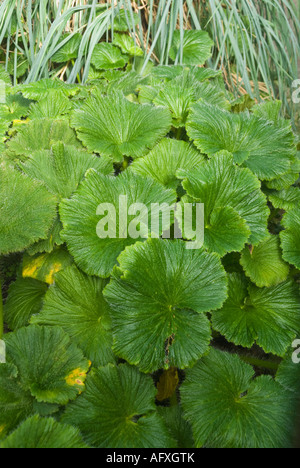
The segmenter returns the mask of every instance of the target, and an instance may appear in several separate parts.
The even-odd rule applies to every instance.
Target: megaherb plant
[[[92,58],[96,73],[86,85],[73,85],[49,79],[12,88],[4,71],[1,75],[6,82],[6,102],[0,106],[1,141],[0,190],[0,251],[2,258],[6,360],[0,366],[0,447],[12,447],[148,447],[152,448],[187,447],[290,447],[300,387],[300,366],[296,347],[300,332],[299,272],[300,268],[300,228],[299,153],[290,122],[280,116],[281,103],[270,101],[255,106],[247,98],[236,101],[226,89],[219,73],[208,68],[189,66],[159,66],[142,75],[122,68],[136,50],[124,35],[113,45],[99,43]],[[97,226],[107,216],[97,208],[110,203],[115,207],[117,229],[121,213],[120,198],[149,207],[153,202],[168,205],[204,204],[204,245],[190,250],[195,231],[183,229],[184,239],[177,239],[172,226],[167,238],[162,228],[157,236],[125,236],[134,221],[138,233],[143,221],[130,212],[119,236],[99,238]],[[197,44],[203,64],[210,49],[207,37],[200,35]],[[168,228],[177,222],[176,216],[169,219]]]

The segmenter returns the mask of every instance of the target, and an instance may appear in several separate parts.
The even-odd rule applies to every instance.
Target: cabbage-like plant
[[[212,45],[207,35],[200,31],[197,35],[186,32],[183,51],[175,34],[168,53],[176,65],[144,69],[142,74],[130,69],[133,56],[139,64],[140,47],[126,34],[115,34],[112,44],[100,43],[93,52],[89,83],[74,86],[50,79],[10,88],[7,102],[0,105],[0,237],[1,275],[4,282],[4,318],[0,307],[1,362],[5,342],[6,362],[0,364],[0,447],[105,447],[114,448],[261,447],[291,447],[295,409],[299,401],[298,339],[300,334],[300,233],[299,148],[290,123],[283,118],[280,102],[255,103],[248,97],[236,101],[226,88],[218,71],[194,65],[206,61]],[[74,59],[81,54],[76,37],[63,36],[54,56],[57,63]],[[202,246],[189,222],[188,211],[199,205],[204,206]],[[177,65],[180,54],[185,65]],[[124,20],[116,25],[122,31]]]

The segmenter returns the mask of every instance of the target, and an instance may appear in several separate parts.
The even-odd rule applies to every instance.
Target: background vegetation
[[[93,0],[2,0],[0,8],[0,41],[1,47],[0,60],[13,77],[14,84],[24,79],[28,83],[49,76],[57,76],[71,83],[88,80],[93,49],[99,41],[109,41],[113,39],[116,23],[129,30],[136,43],[144,50],[144,56],[135,61],[135,67],[144,69],[150,60],[162,64],[172,63],[169,54],[175,29],[179,29],[183,38],[183,29],[203,29],[208,31],[215,43],[214,53],[209,65],[214,69],[222,68],[226,82],[230,90],[239,95],[248,93],[253,97],[270,95],[283,101],[283,110],[292,115],[294,111],[291,101],[291,84],[297,77],[297,65],[300,55],[299,50],[300,24],[297,3],[287,0],[223,0],[136,0],[101,1]],[[57,59],[57,52],[67,44],[72,53],[63,61]],[[181,63],[182,53],[175,58],[175,63]]]

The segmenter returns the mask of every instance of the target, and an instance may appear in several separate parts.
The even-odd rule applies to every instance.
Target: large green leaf
[[[31,393],[39,402],[56,403],[64,405],[70,400],[74,400],[77,396],[84,388],[84,383],[87,372],[89,368],[89,363],[84,357],[82,353],[74,344],[70,342],[70,338],[58,327],[40,327],[36,325],[30,325],[15,332],[5,335],[5,340],[7,352],[7,362],[15,365],[18,370],[20,378],[20,382],[24,390]]]
[[[120,253],[126,246],[134,243],[148,234],[148,226],[145,233],[143,221],[144,217],[140,220],[141,230],[136,233],[137,239],[128,236],[129,230],[135,223],[136,215],[126,215],[128,208],[135,203],[143,203],[149,210],[149,219],[153,222],[160,217],[158,212],[151,217],[150,208],[152,203],[166,203],[162,208],[163,213],[169,213],[168,206],[176,203],[176,192],[166,189],[151,179],[146,179],[132,173],[126,172],[116,178],[104,176],[94,171],[90,171],[72,198],[61,203],[60,212],[64,228],[62,235],[68,245],[70,251],[79,267],[89,274],[106,277],[110,275]],[[99,223],[111,227],[115,232],[113,238],[104,233],[99,233],[98,229]],[[108,204],[112,210],[104,217],[97,213],[99,204]],[[120,196],[127,197],[127,203],[125,198],[120,201]],[[120,217],[124,219],[120,224]],[[115,217],[112,209],[115,209]],[[147,214],[145,222],[148,222]]]
[[[300,206],[300,191],[299,187],[290,187],[286,189],[278,191],[272,190],[268,191],[267,194],[269,200],[275,208],[280,209],[287,211],[296,208]]]
[[[283,257],[286,261],[300,269],[300,207],[299,207],[286,213],[283,219],[282,223],[285,228],[285,230],[280,233],[281,244],[283,251]]]
[[[71,96],[75,95],[78,91],[78,85],[68,84],[58,79],[50,79],[46,78],[36,82],[34,82],[27,84],[18,85],[15,89],[20,92],[28,99],[39,100],[43,98],[47,98],[49,91],[54,90],[61,91],[67,96]]]
[[[193,436],[191,426],[183,417],[183,412],[181,406],[177,405],[176,406],[166,407],[162,406],[158,407],[158,411],[164,420],[167,427],[172,437],[176,440],[178,448],[194,448],[194,443]]]
[[[66,249],[58,247],[49,253],[37,254],[33,256],[26,254],[23,256],[22,267],[22,274],[23,278],[33,278],[46,283],[51,284],[54,282],[56,273],[66,268],[72,264],[73,260]]]
[[[238,356],[212,349],[209,355],[201,360],[191,369],[187,371],[186,379],[181,388],[181,398],[186,418],[191,422],[197,447],[230,448],[285,448],[290,445],[288,435],[290,420],[290,416],[287,407],[288,394],[269,376],[263,376],[253,379],[255,373],[251,367],[240,360]]]
[[[6,96],[4,104],[0,104],[0,121],[4,121],[10,123],[16,119],[20,119],[27,116],[29,111],[30,101],[17,94],[18,95],[10,95]]]
[[[259,287],[269,287],[274,286],[286,280],[289,273],[289,267],[286,262],[282,258],[282,254],[279,237],[275,236],[270,236],[267,240],[254,247],[246,247],[242,253],[240,262],[246,274],[251,280],[254,283]]]
[[[41,119],[32,121],[20,128],[16,136],[15,136],[7,143],[7,154],[9,158],[23,161],[37,151],[46,150],[50,150],[53,143],[62,142],[66,145],[82,147],[81,143],[77,140],[75,132],[70,127],[66,120]]]
[[[62,143],[55,143],[50,150],[44,150],[33,153],[25,162],[20,165],[22,169],[27,175],[44,183],[48,190],[57,196],[59,200],[70,197],[84,177],[87,170],[92,168],[106,175],[112,175],[114,171],[111,160],[107,157],[97,157],[77,148],[73,146],[68,146]]]
[[[292,282],[288,281],[269,288],[259,288],[247,282],[244,277],[238,274],[231,274],[229,277],[229,284],[228,291],[229,297],[222,309],[212,313],[212,322],[213,328],[220,332],[229,341],[235,344],[250,348],[255,342],[264,349],[265,353],[272,353],[283,357],[289,346],[300,330],[300,298],[298,289]]]
[[[255,173],[259,178],[269,180],[276,178],[281,175],[286,173],[290,170],[292,158],[295,154],[296,150],[294,143],[294,137],[290,128],[274,126],[271,122],[260,119],[255,116],[251,116],[247,113],[236,114],[232,114],[214,105],[201,102],[193,105],[187,123],[187,130],[189,137],[193,139],[197,147],[203,152],[211,156],[222,150],[230,151],[233,154],[235,162],[239,164],[243,163]]]
[[[82,108],[74,112],[72,120],[72,125],[76,128],[78,136],[83,143],[90,151],[113,157],[114,161],[122,161],[124,155],[135,158],[145,155],[155,144],[159,140],[168,133],[171,125],[171,116],[168,110],[163,108],[155,108],[149,105],[141,105],[134,103],[128,101],[120,92],[104,96],[98,94],[86,100]]]
[[[292,157],[290,170],[287,173],[280,176],[272,180],[267,182],[266,184],[269,189],[273,189],[281,191],[290,188],[290,186],[294,184],[299,179],[300,165],[300,152],[298,151],[296,156]]]
[[[249,169],[236,167],[231,154],[222,152],[208,162],[204,163],[198,168],[191,171],[181,170],[177,171],[177,175],[184,179],[182,184],[188,195],[194,199],[204,204],[205,210],[205,228],[204,245],[221,255],[234,250],[239,251],[243,248],[248,239],[250,243],[256,245],[268,236],[267,223],[269,212],[265,197],[260,190],[260,183]]]
[[[11,364],[5,364],[1,363],[0,366],[0,440],[3,438],[25,418],[32,414],[33,410],[33,399],[29,392],[24,390],[17,379],[18,372],[15,366]]]
[[[176,171],[181,168],[183,168],[191,171],[198,168],[205,160],[203,155],[186,142],[169,139],[163,139],[147,156],[134,161],[128,170],[132,171],[136,174],[147,177],[151,177],[168,188],[176,190],[179,184],[178,178],[176,176]]]
[[[36,415],[29,418],[25,421],[11,434],[0,444],[0,447],[6,449],[15,448],[30,449],[34,448],[38,449],[61,448],[65,449],[78,448],[89,448],[83,441],[78,429],[71,426],[60,423],[51,418],[42,418]]]
[[[31,244],[42,238],[46,238],[55,215],[55,208],[56,202],[55,197],[48,192],[39,182],[35,181],[13,169],[0,166],[0,230],[1,234],[0,245],[0,254],[6,254],[23,250]]]
[[[105,365],[110,362],[116,362],[112,350],[112,341],[111,322],[109,306],[104,299],[102,292],[107,283],[107,280],[86,276],[74,266],[66,269],[55,276],[55,283],[49,290],[45,297],[42,310],[40,314],[32,318],[31,323],[36,323],[42,325],[60,325],[71,338],[83,351],[86,357],[90,359],[94,366]]]
[[[48,288],[46,284],[31,278],[18,278],[15,282],[10,285],[8,296],[4,308],[4,314],[5,322],[12,331],[27,325],[32,315],[37,313],[41,310],[43,299]]]
[[[178,367],[183,368],[188,367],[207,351],[211,336],[209,323],[205,313],[221,307],[226,298],[227,285],[225,272],[217,255],[209,254],[202,250],[188,250],[186,242],[179,240],[174,241],[158,239],[151,239],[144,243],[137,243],[124,251],[118,259],[120,266],[114,269],[112,281],[104,290],[104,295],[112,309],[114,349],[117,354],[132,364],[138,365],[143,372],[151,372],[160,368]]]
[[[174,442],[169,435],[162,420],[156,411],[155,402],[155,389],[151,377],[141,374],[137,369],[126,364],[122,364],[116,367],[109,365],[93,371],[88,378],[86,391],[72,404],[68,405],[62,421],[78,427],[88,443],[97,448],[168,448],[174,446]]]
[[[203,65],[211,56],[211,50],[214,43],[210,38],[208,33],[204,31],[189,30],[185,30],[183,37],[183,53],[182,62],[187,65]],[[177,57],[180,62],[181,48],[181,44],[182,40],[181,35],[181,31],[177,30],[174,33],[172,46],[169,53],[170,58],[175,61]]]
[[[69,40],[62,46],[60,48],[51,58],[53,62],[60,63],[67,62],[73,59],[77,58],[80,45],[81,44],[82,36],[80,33],[77,33],[72,35],[66,34],[62,36],[61,42],[65,41],[69,36]]]
[[[92,55],[91,62],[95,67],[97,69],[115,69],[122,68],[126,65],[126,61],[119,48],[109,43],[102,42],[102,43],[96,45]]]
[[[68,98],[63,91],[53,89],[48,91],[47,96],[40,99],[38,103],[32,105],[28,116],[30,120],[38,120],[46,118],[49,119],[57,119],[61,118],[70,112],[72,108],[71,102]]]
[[[143,50],[135,44],[134,39],[130,36],[126,34],[115,33],[114,35],[113,44],[119,47],[124,54],[127,54],[131,56],[143,56]]]

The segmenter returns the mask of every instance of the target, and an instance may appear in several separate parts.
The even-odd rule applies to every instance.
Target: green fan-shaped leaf
[[[282,105],[282,101],[268,101],[261,104],[258,104],[253,107],[252,111],[256,116],[265,120],[268,120],[272,122],[276,125],[281,123],[284,122],[284,119],[280,119],[280,114]],[[290,123],[287,124],[290,125]]]
[[[288,435],[290,420],[290,416],[287,407],[287,395],[280,385],[269,376],[263,376],[253,379],[254,372],[251,366],[242,362],[238,356],[212,349],[209,355],[197,363],[192,370],[188,370],[186,379],[181,388],[181,397],[185,415],[192,425],[196,447],[231,448],[285,448],[290,445]]]
[[[143,372],[149,372],[162,368],[176,367],[183,368],[192,364],[207,351],[210,339],[210,325],[204,313],[221,307],[226,297],[226,280],[223,268],[217,256],[200,250],[189,250],[186,243],[180,240],[175,241],[156,239],[151,239],[144,243],[137,243],[124,251],[118,259],[120,266],[114,269],[112,282],[105,288],[104,295],[113,310],[112,315],[115,353],[132,364],[138,365]]]
[[[149,149],[152,149],[156,142],[168,133],[171,125],[171,117],[169,111],[166,109],[132,103],[119,93],[114,93],[106,97],[99,95],[86,100],[86,102],[81,109],[75,111],[73,115],[72,122],[77,131],[78,137],[90,151],[113,157],[114,161],[121,161],[124,155],[135,158],[145,155]]]
[[[59,246],[63,244],[60,234],[62,229],[62,225],[59,216],[57,215],[48,233],[47,239],[38,241],[27,249],[27,253],[32,256],[36,255],[38,253],[48,253],[52,252],[55,246]]]
[[[174,447],[174,442],[169,435],[162,420],[156,411],[155,402],[155,388],[151,378],[140,373],[137,369],[126,364],[122,364],[117,367],[110,365],[93,371],[87,380],[87,390],[72,404],[68,405],[63,421],[78,427],[88,443],[95,447],[114,448],[155,448]]]
[[[269,180],[276,178],[281,175],[286,173],[290,170],[292,159],[296,151],[295,147],[293,134],[289,128],[283,127],[277,127],[268,121],[260,119],[255,116],[250,116],[246,113],[236,114],[232,114],[218,107],[202,102],[193,105],[187,123],[187,130],[189,137],[193,139],[196,145],[202,152],[211,156],[222,150],[230,151],[233,154],[235,162],[239,164],[243,163],[255,173],[259,178]]]
[[[32,105],[28,116],[30,120],[38,119],[38,120],[46,118],[53,119],[58,119],[65,115],[69,113],[72,107],[71,102],[63,91],[58,90],[50,89],[46,97],[41,98],[38,103]]]
[[[282,223],[285,228],[285,230],[280,233],[281,243],[282,248],[283,252],[283,256],[284,260],[300,269],[300,207],[299,207],[286,213],[283,219]]]
[[[119,47],[124,54],[127,54],[131,56],[143,56],[143,50],[136,45],[133,38],[130,36],[126,34],[115,33],[114,35],[113,44]]]
[[[62,63],[67,62],[73,59],[77,58],[80,45],[82,37],[80,33],[77,33],[72,35],[66,34],[63,36],[61,42],[65,41],[69,36],[69,39],[51,58],[53,62],[58,63]]]
[[[221,310],[212,313],[212,324],[215,329],[225,336],[227,340],[235,344],[250,348],[255,342],[264,349],[265,353],[272,353],[280,356],[284,355],[300,328],[300,296],[296,286],[291,282],[284,282],[276,286],[269,288],[259,288],[247,282],[242,275],[233,274],[229,276],[228,299]]]
[[[182,141],[167,139],[163,139],[147,156],[134,161],[128,170],[145,177],[150,177],[167,187],[175,190],[178,186],[179,182],[176,176],[176,171],[181,168],[184,168],[192,171],[200,166],[204,161],[204,156],[202,155],[190,145]]]
[[[275,236],[270,236],[267,240],[252,248],[246,247],[242,253],[240,262],[246,274],[251,280],[254,283],[259,287],[268,287],[275,286],[287,279],[289,272],[289,267],[286,262],[282,258],[282,254],[279,237]]]
[[[180,406],[176,405],[177,406],[165,407],[162,406],[158,407],[158,411],[161,416],[164,420],[167,427],[173,439],[176,440],[178,448],[194,448],[194,443],[193,436],[191,426],[183,417],[183,412]]]
[[[56,248],[50,253],[39,254],[32,256],[25,254],[23,258],[22,270],[22,274],[23,278],[32,278],[49,284],[53,284],[54,280],[54,275],[58,272],[66,268],[72,264],[73,260],[67,251],[63,248]]]
[[[194,100],[194,93],[192,88],[182,88],[177,84],[172,81],[167,83],[158,93],[158,94],[153,101],[155,105],[160,106],[167,107],[171,111],[172,117],[172,123],[175,128],[177,128],[185,126],[189,111],[191,105]]]
[[[73,146],[68,146],[61,143],[55,143],[52,147],[50,151],[46,150],[36,152],[31,156],[24,163],[20,165],[22,169],[27,175],[44,183],[48,190],[59,198],[59,200],[70,197],[84,177],[87,170],[92,168],[106,175],[112,175],[114,171],[112,163],[110,159],[106,157],[99,158]]]
[[[1,364],[0,365],[0,440],[3,438],[12,430],[24,419],[33,413],[33,399],[29,392],[23,389],[17,379],[18,372],[14,365],[10,364]]]
[[[292,158],[290,171],[285,174],[277,178],[270,181],[267,181],[266,184],[269,189],[282,190],[287,189],[296,182],[297,182],[299,178],[300,168],[300,153],[299,150],[296,156]]]
[[[74,130],[70,128],[69,123],[65,120],[40,119],[32,121],[21,127],[16,136],[9,141],[7,145],[7,154],[9,158],[24,161],[35,152],[46,149],[46,150],[50,150],[52,145],[57,142],[62,142],[66,145],[82,147],[81,143],[77,140],[76,135]]]
[[[27,116],[29,111],[30,101],[17,94],[18,95],[8,95],[5,100],[5,104],[0,104],[0,120],[10,123],[16,119],[20,119]]]
[[[28,84],[24,84],[20,85],[15,88],[17,91],[21,91],[24,96],[28,99],[39,100],[45,98],[47,98],[49,91],[54,90],[61,91],[67,96],[73,96],[77,93],[79,89],[77,85],[68,84],[58,79],[50,79],[46,78],[37,82],[33,82]]]
[[[55,216],[55,207],[56,203],[55,198],[41,184],[18,172],[8,167],[4,168],[0,166],[0,230],[1,234],[0,245],[0,253],[3,254],[20,251],[24,249],[40,239],[46,238],[48,232]]]
[[[151,215],[151,203],[166,203],[162,208],[162,212],[168,214],[168,206],[176,203],[176,193],[163,187],[151,179],[146,179],[132,173],[126,172],[116,178],[104,176],[91,170],[72,198],[61,203],[60,212],[64,228],[62,236],[67,243],[70,251],[79,267],[89,274],[105,277],[109,276],[121,251],[127,246],[148,235],[148,226],[143,230],[145,217],[140,220],[140,233],[136,232],[137,239],[129,237],[129,229],[135,223],[136,215],[126,215],[128,208],[135,203],[142,203],[146,206],[152,223],[159,219],[159,213]],[[100,221],[115,231],[114,236],[99,234],[98,228]],[[109,204],[110,211],[104,219],[101,214],[97,215],[98,205]],[[146,213],[146,220],[148,223],[148,217]],[[119,222],[121,216],[124,220]]]
[[[214,43],[210,38],[208,33],[204,31],[189,30],[185,30],[183,38],[183,55],[182,60],[184,64],[189,65],[203,65],[211,56],[211,50],[214,44]],[[169,53],[170,58],[175,61],[177,57],[180,61],[181,47],[181,33],[178,29],[174,33],[172,46]]]
[[[151,77],[153,77],[167,82],[172,80],[183,73],[184,67],[180,65],[175,66],[175,65],[170,66],[170,65],[159,65],[152,68],[151,73]]]
[[[4,308],[4,314],[5,322],[11,330],[14,330],[23,327],[27,325],[32,315],[37,313],[41,310],[43,299],[48,288],[46,284],[31,278],[18,278],[15,282],[10,285],[8,296]]]
[[[40,327],[35,325],[31,325],[15,332],[5,335],[5,339],[7,352],[7,362],[15,365],[19,372],[20,382],[24,390],[29,391],[39,402],[56,403],[64,405],[70,400],[75,399],[78,394],[84,389],[84,383],[89,364],[81,352],[74,344],[70,342],[70,338],[58,327]]]
[[[0,447],[5,449],[15,448],[30,449],[34,448],[38,449],[61,448],[89,448],[83,441],[78,429],[71,426],[60,423],[51,418],[42,418],[37,415],[35,415],[25,421],[11,434],[0,444]]]
[[[300,206],[300,191],[299,187],[290,187],[284,190],[276,191],[275,190],[267,192],[268,198],[274,207],[278,209],[282,209],[286,211],[296,208]]]
[[[111,322],[109,306],[104,299],[102,292],[107,283],[107,280],[87,276],[73,266],[66,269],[55,276],[55,284],[51,287],[46,295],[41,313],[32,319],[31,322],[43,325],[60,325],[71,338],[83,351],[86,357],[90,359],[94,366],[105,365],[110,362],[116,362],[112,350],[112,341]]]
[[[102,43],[96,45],[92,55],[91,62],[96,69],[115,69],[122,68],[126,65],[126,61],[119,48],[114,46],[110,43],[106,43],[102,42]]]
[[[260,182],[247,168],[240,168],[234,165],[232,155],[222,152],[208,162],[193,171],[187,171],[181,170],[177,172],[178,176],[184,179],[183,186],[190,197],[203,203],[205,207],[205,241],[210,249],[223,255],[225,251],[241,250],[247,240],[247,225],[251,230],[250,241],[254,246],[263,240],[268,236],[267,223],[269,212],[265,197],[260,190]]]

